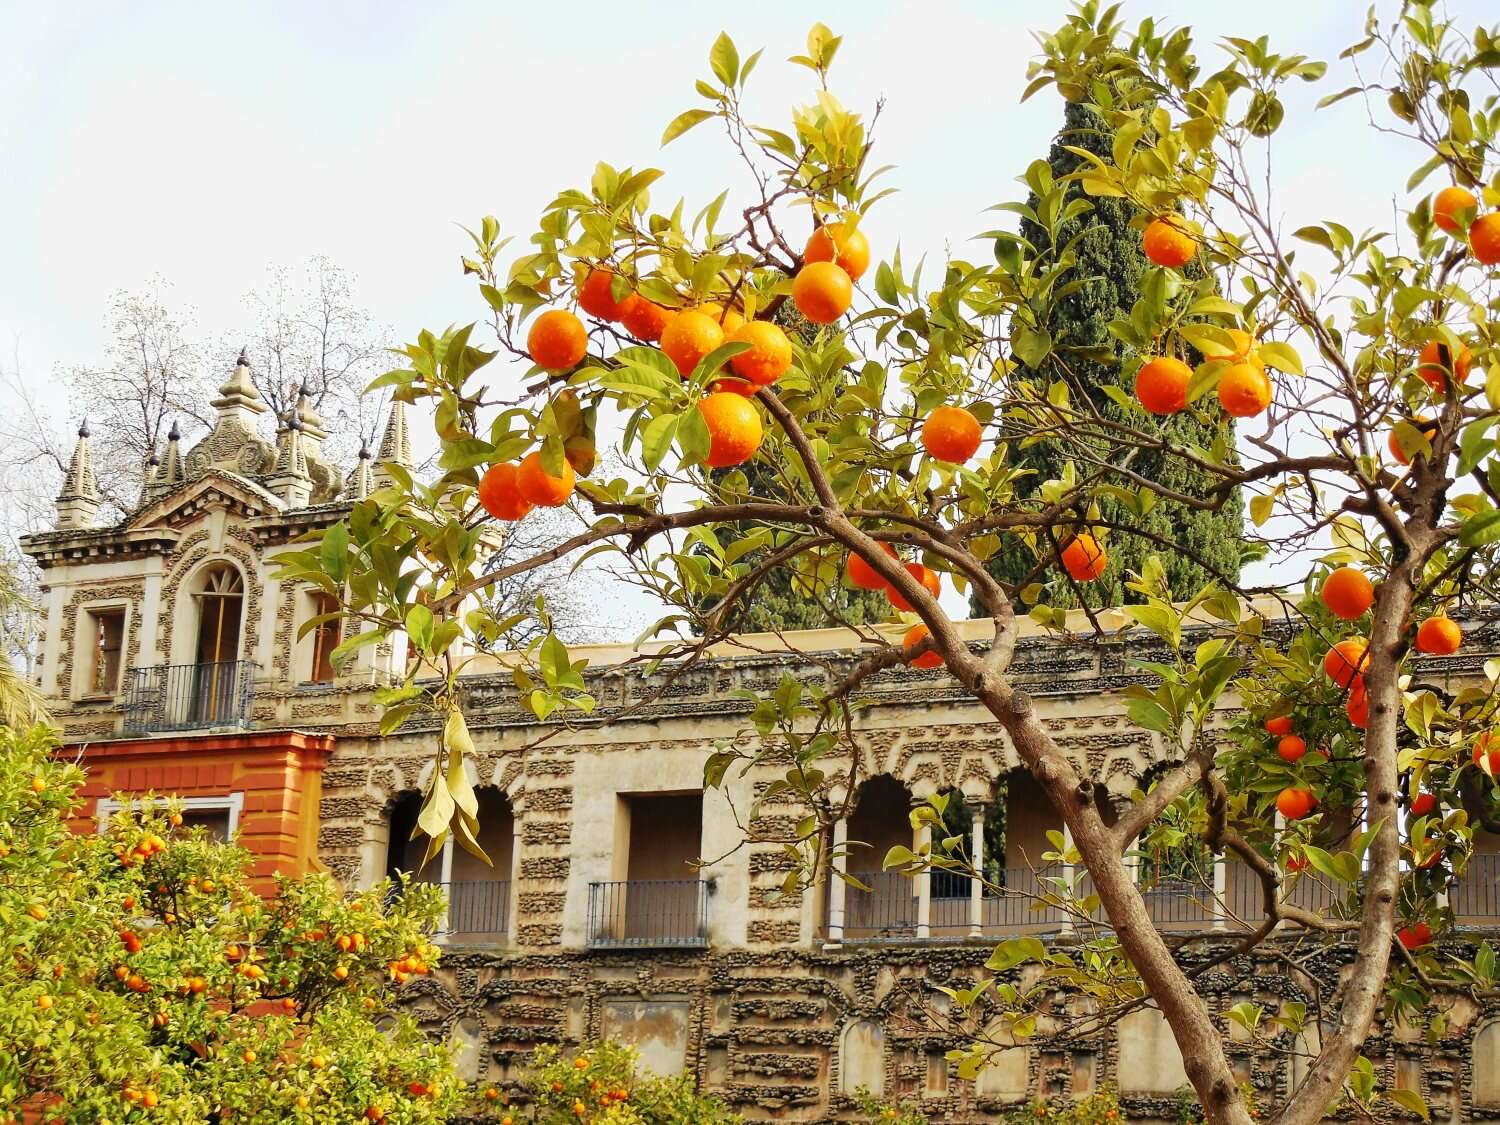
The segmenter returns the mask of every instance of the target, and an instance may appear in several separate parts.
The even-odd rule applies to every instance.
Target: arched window
[[[228,564],[216,564],[203,571],[194,594],[198,607],[198,635],[195,661],[202,665],[239,660],[244,596],[244,581],[238,569]]]

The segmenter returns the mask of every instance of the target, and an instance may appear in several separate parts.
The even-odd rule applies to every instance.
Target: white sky
[[[558,188],[585,183],[596,160],[665,168],[656,201],[686,196],[691,214],[726,186],[733,169],[710,123],[662,151],[657,142],[668,119],[699,102],[692,89],[715,34],[728,29],[742,53],[768,48],[749,90],[752,117],[785,127],[787,106],[809,99],[809,73],[782,60],[801,50],[808,25],[819,18],[844,37],[831,86],[849,108],[867,111],[884,96],[875,161],[899,166],[884,182],[900,188],[864,224],[879,257],[901,242],[904,257],[989,253],[963,240],[995,223],[983,208],[1016,195],[1015,177],[1047,149],[1062,113],[1054,92],[1018,104],[1035,29],[1052,29],[1071,7],[1060,0],[914,3],[608,4],[579,0],[565,6],[477,2],[159,3],[0,1],[0,353],[36,383],[102,354],[110,293],[163,275],[179,304],[193,308],[199,338],[219,339],[245,318],[240,300],[272,264],[295,265],[323,253],[355,274],[357,299],[405,336],[484,315],[475,289],[455,268],[466,239],[454,226],[493,212],[508,233],[525,233]],[[1365,4],[1351,0],[1267,0],[1249,7],[1190,0],[1126,0],[1125,18],[1194,24],[1204,65],[1216,65],[1215,38],[1270,33],[1273,47],[1330,61],[1332,75],[1290,108],[1275,160],[1287,229],[1335,216],[1351,227],[1391,224],[1391,207],[1417,157],[1368,130],[1358,99],[1312,115],[1315,98],[1351,83],[1337,52],[1361,36]],[[1462,27],[1495,17],[1485,0],[1451,0]],[[50,396],[59,415],[89,408]]]

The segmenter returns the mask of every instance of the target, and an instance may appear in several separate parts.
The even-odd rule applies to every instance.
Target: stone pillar
[[[519,915],[522,862],[521,858],[523,841],[522,824],[519,812],[512,806],[513,833],[508,911],[506,937],[512,945],[517,944],[519,931],[518,922]]]
[[[983,874],[985,859],[984,848],[987,805],[977,802],[972,809],[972,825],[971,864],[977,874]],[[971,878],[970,901],[970,918],[969,937],[980,938],[983,932],[983,880],[976,876]]]
[[[443,914],[439,922],[439,934],[442,935],[442,940],[446,941],[449,922],[447,904],[452,894],[452,875],[454,844],[451,834],[445,840],[441,853],[440,868],[440,883],[444,889],[445,903]]]
[[[1062,876],[1071,894],[1073,886],[1074,867],[1071,863],[1064,862],[1062,866]],[[1070,829],[1065,821],[1062,826],[1063,844],[1062,850],[1065,855],[1072,847],[1073,843]],[[1074,926],[1072,915],[1064,913],[1060,923],[1060,933],[1072,933]]]
[[[931,891],[931,869],[929,864],[916,876],[918,901],[917,908],[917,938],[922,941],[930,938]],[[915,851],[919,854],[926,854],[930,860],[932,841],[932,829],[930,824],[925,824],[915,832]]]
[[[845,920],[846,885],[838,873],[845,872],[847,863],[846,850],[848,834],[848,818],[840,817],[833,822],[830,856],[829,887],[829,903],[826,946],[837,946],[842,943]]]
[[[1214,912],[1211,926],[1212,930],[1225,930],[1227,923],[1228,904],[1225,900],[1227,892],[1227,865],[1229,861],[1227,855],[1220,855],[1213,858],[1213,880]]]

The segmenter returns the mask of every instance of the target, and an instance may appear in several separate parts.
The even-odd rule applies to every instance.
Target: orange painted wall
[[[78,758],[89,776],[79,795],[84,799],[73,820],[74,831],[96,831],[98,800],[117,794],[195,797],[226,797],[236,792],[244,795],[237,828],[237,839],[254,857],[253,873],[262,889],[270,890],[272,874],[298,875],[321,868],[316,853],[322,770],[334,748],[333,736],[293,731],[247,731],[230,733],[178,734],[90,743],[62,748],[61,755]]]

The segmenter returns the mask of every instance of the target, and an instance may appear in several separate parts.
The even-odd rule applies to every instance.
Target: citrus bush
[[[1462,613],[1495,603],[1500,545],[1500,332],[1494,312],[1500,250],[1500,115],[1493,88],[1500,29],[1459,29],[1429,0],[1406,3],[1394,23],[1372,16],[1340,62],[1350,83],[1322,100],[1362,99],[1384,148],[1410,156],[1397,229],[1356,232],[1321,200],[1315,222],[1287,231],[1274,150],[1293,84],[1325,82],[1330,67],[1253,32],[1201,48],[1188,28],[1124,24],[1118,7],[1087,0],[1040,42],[1025,96],[1053,90],[1111,137],[1098,151],[1059,140],[1081,163],[1062,176],[1041,160],[1024,170],[1025,197],[993,208],[1020,221],[979,232],[973,254],[915,267],[869,234],[892,171],[873,157],[877,117],[846,108],[830,86],[842,39],[819,23],[789,63],[808,75],[807,101],[782,119],[751,113],[752,77],[763,57],[719,36],[692,104],[665,126],[663,144],[713,123],[729,185],[714,199],[659,203],[661,169],[597,164],[585,183],[563,188],[513,241],[493,216],[475,225],[461,268],[477,281],[474,323],[417,336],[376,384],[432,408],[438,472],[419,481],[406,468],[303,549],[283,556],[282,580],[317,585],[341,600],[352,627],[336,656],[404,634],[411,656],[406,679],[380,691],[385,731],[419,711],[438,711],[445,731],[419,820],[422,831],[478,851],[461,678],[517,621],[497,619],[480,596],[497,583],[555,561],[603,556],[664,607],[651,658],[674,672],[703,659],[775,574],[828,625],[840,625],[843,586],[886,596],[888,629],[853,628],[854,665],[756,691],[745,731],[706,757],[705,786],[754,770],[759,798],[800,808],[778,841],[791,862],[782,891],[821,895],[836,821],[850,813],[861,755],[848,751],[865,681],[900,668],[944,671],[993,717],[1065,826],[1043,860],[1075,871],[1056,908],[1110,921],[1075,951],[1024,938],[1001,943],[975,986],[948,989],[960,1024],[982,998],[1007,1042],[1068,1033],[1048,1007],[1058,986],[1086,991],[1106,1020],[1149,998],[1169,1024],[1208,1122],[1249,1125],[1251,1108],[1179,943],[1158,933],[1127,853],[1228,854],[1247,867],[1262,893],[1264,922],[1241,919],[1246,951],[1276,931],[1351,943],[1354,956],[1312,1058],[1276,1114],[1285,1125],[1313,1125],[1339,1095],[1369,1114],[1381,1098],[1423,1114],[1414,1091],[1382,1088],[1361,1049],[1381,1009],[1440,1021],[1437,994],[1498,985],[1495,958],[1444,943],[1437,874],[1462,867],[1477,823],[1497,825],[1496,662],[1480,684],[1447,695],[1421,686],[1417,658],[1459,651]],[[1162,747],[1163,768],[1148,789],[1112,809],[1082,756],[1060,746],[1012,672],[1023,618],[1059,634],[1136,625],[1161,641],[1160,658],[1135,662],[1121,708]],[[1077,371],[1117,354],[1050,330],[1060,299],[1087,291],[1071,231],[1101,200],[1123,209],[1145,262],[1137,301],[1107,329],[1125,349],[1117,385],[1083,385]],[[1252,589],[1151,519],[1163,501],[1213,515],[1246,503],[1250,526],[1238,557],[1277,552],[1307,578],[1304,590]],[[593,711],[583,669],[535,605],[535,640],[512,664],[519,701],[543,722]],[[571,505],[587,526],[535,556],[488,566],[495,534],[544,505]],[[1289,1065],[1306,1011],[1238,1011],[1249,1034]],[[965,869],[961,838],[937,837],[929,847],[891,849],[887,867]],[[1096,594],[1116,543],[1132,544],[1127,606],[1106,614]],[[1295,862],[1334,882],[1343,905],[1333,916],[1298,905]],[[1185,556],[1209,581],[1185,601],[1168,583],[1162,553]],[[1042,441],[1058,471],[1040,480],[1020,455]],[[983,640],[944,610],[944,598],[974,606]],[[984,1033],[961,1056],[971,1078],[993,1043]],[[1177,441],[1162,421],[1187,414],[1202,440]],[[939,824],[943,797],[913,812],[913,828]],[[788,337],[778,317],[790,304],[811,328]],[[1041,968],[1023,988],[1005,976],[1023,963]],[[1143,450],[1172,472],[1139,472]],[[1230,699],[1247,713],[1222,732]]]
[[[467,1097],[444,1048],[426,1041],[409,1019],[389,1012],[397,979],[428,972],[439,954],[428,938],[443,907],[437,889],[414,887],[386,905],[387,886],[347,898],[323,875],[278,880],[275,896],[264,900],[250,888],[248,852],[207,836],[203,828],[184,831],[172,801],[147,799],[125,805],[100,834],[68,828],[83,773],[55,756],[56,732],[40,725],[25,731],[0,728],[0,1120],[66,1122],[272,1123],[382,1120],[402,1125],[445,1122]]]
[[[555,1046],[541,1046],[532,1055],[514,1108],[510,1092],[491,1087],[482,1092],[482,1100],[490,1106],[488,1120],[498,1120],[503,1125],[570,1125],[608,1123],[619,1125],[736,1125],[740,1120],[720,1099],[696,1092],[690,1075],[666,1077],[639,1074],[635,1049],[606,1040],[575,1052],[566,1052]]]

